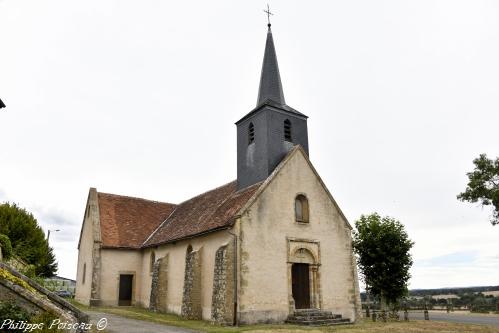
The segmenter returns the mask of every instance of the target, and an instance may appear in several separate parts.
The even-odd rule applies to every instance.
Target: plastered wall
[[[291,290],[288,262],[289,252],[289,239],[296,238],[315,242],[320,249],[320,259],[319,274],[322,309],[329,310],[355,320],[356,284],[352,262],[351,235],[350,229],[303,155],[301,151],[297,151],[282,168],[246,213],[241,218],[240,263],[240,302],[239,309],[241,322],[267,322],[284,320],[290,312],[289,305]],[[309,223],[296,223],[294,212],[294,201],[297,194],[303,194],[308,198],[310,213]]]

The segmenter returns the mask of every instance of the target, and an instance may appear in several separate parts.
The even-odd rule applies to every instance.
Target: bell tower
[[[301,145],[308,155],[307,116],[286,105],[277,60],[270,23],[268,27],[257,102],[257,106],[237,122],[237,176],[238,190],[266,179],[294,145]]]

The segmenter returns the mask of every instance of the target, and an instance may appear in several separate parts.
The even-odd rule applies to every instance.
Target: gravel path
[[[102,327],[107,322],[105,329],[105,333],[192,333],[196,331],[189,330],[187,329],[164,325],[141,320],[131,319],[116,315],[107,313],[88,311],[86,311],[89,315],[93,327]]]

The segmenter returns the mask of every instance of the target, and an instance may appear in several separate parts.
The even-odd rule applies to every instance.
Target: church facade
[[[361,306],[355,259],[352,248],[351,227],[310,161],[308,151],[307,116],[286,105],[271,31],[269,23],[259,90],[257,107],[237,122],[237,179],[179,204],[174,204],[99,192],[92,187],[88,195],[78,248],[76,300],[88,305],[124,306],[137,305],[156,311],[180,314],[186,318],[210,320],[226,324],[239,324],[263,322],[281,322],[299,309],[318,309],[332,312],[355,322],[360,316]]]

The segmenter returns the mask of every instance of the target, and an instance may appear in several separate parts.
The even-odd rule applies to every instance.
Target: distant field
[[[490,296],[499,297],[499,290],[497,291],[485,291],[481,293],[485,296]]]

